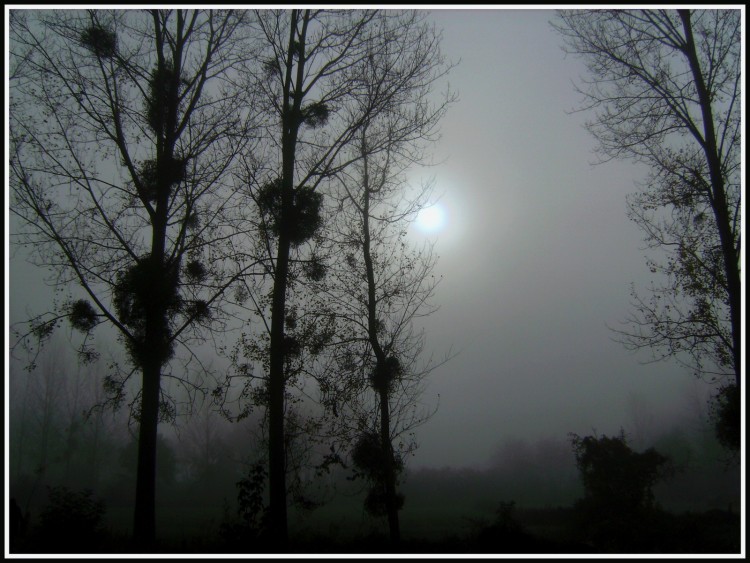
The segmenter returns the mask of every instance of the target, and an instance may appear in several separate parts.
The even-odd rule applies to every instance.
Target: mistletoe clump
[[[88,332],[96,326],[98,317],[96,312],[88,301],[83,299],[79,299],[71,304],[69,312],[69,321],[74,328],[82,332]]]
[[[383,363],[379,363],[370,374],[370,382],[373,388],[379,392],[389,392],[393,384],[402,374],[402,369],[399,360],[394,356],[388,356]]]
[[[373,516],[382,516],[386,514],[386,501],[387,497],[386,484],[388,479],[386,457],[390,454],[389,449],[384,448],[378,434],[374,432],[365,432],[359,438],[352,451],[352,461],[356,470],[355,477],[363,476],[371,483],[364,504],[365,510]],[[403,469],[403,462],[399,456],[394,456],[393,463],[394,475],[398,475]],[[404,498],[403,494],[396,494],[396,499],[397,510],[403,506]]]
[[[148,360],[163,363],[172,356],[173,348],[167,319],[171,313],[179,311],[182,306],[182,300],[179,294],[179,270],[174,264],[164,263],[150,256],[140,260],[133,266],[119,273],[114,292],[114,305],[121,321],[133,331],[134,340],[128,341],[128,347],[132,358],[141,365]],[[147,338],[146,329],[149,320],[152,327],[159,327],[153,332],[163,336],[157,341]]]
[[[80,40],[83,45],[97,56],[101,58],[110,59],[116,55],[117,47],[117,37],[115,32],[98,25],[93,25],[84,29],[80,36]]]
[[[318,230],[322,223],[321,213],[322,201],[322,195],[310,187],[302,186],[293,190],[293,198],[287,215],[282,221],[282,193],[281,178],[277,179],[262,186],[258,191],[256,198],[261,213],[265,217],[274,236],[279,236],[283,227],[293,246],[298,246],[311,238]]]

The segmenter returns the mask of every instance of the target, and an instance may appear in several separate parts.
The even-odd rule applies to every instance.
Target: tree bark
[[[380,428],[380,433],[382,449],[384,457],[386,503],[386,509],[389,527],[390,540],[392,544],[398,544],[400,541],[400,530],[395,477],[395,472],[393,450],[390,437],[390,424],[389,401],[388,393],[385,389],[380,391],[380,409],[381,413]]]
[[[160,366],[157,362],[153,362],[148,366],[144,366],[143,373],[138,449],[136,488],[134,519],[134,537],[137,547],[141,549],[153,546],[155,539],[155,491],[156,469],[156,453],[158,418],[158,410],[160,387]]]
[[[283,347],[285,307],[290,243],[288,238],[283,235],[279,237],[273,293],[272,310],[270,356],[270,367],[268,384],[269,398],[269,464],[270,524],[272,537],[276,542],[286,543],[288,536],[285,476],[286,476],[284,428],[284,398],[285,392],[284,369],[284,351]]]

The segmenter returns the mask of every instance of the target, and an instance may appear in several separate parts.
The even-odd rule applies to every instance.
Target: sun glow
[[[428,233],[436,233],[440,231],[445,227],[447,220],[445,209],[440,204],[434,204],[421,210],[417,216],[416,221],[417,228],[423,232]]]

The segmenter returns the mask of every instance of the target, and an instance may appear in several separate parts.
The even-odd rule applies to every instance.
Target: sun
[[[442,230],[446,224],[446,219],[447,219],[445,210],[440,204],[433,204],[432,206],[426,207],[419,212],[416,219],[416,227],[421,231],[427,233],[436,233]]]

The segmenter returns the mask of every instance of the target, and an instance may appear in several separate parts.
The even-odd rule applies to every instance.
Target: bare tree
[[[448,93],[441,100],[431,96],[438,80],[451,69],[440,55],[436,36],[426,27],[408,37],[414,42],[405,50],[372,52],[362,70],[363,91],[358,101],[366,109],[379,103],[379,90],[390,88],[390,82],[402,80],[401,88],[384,110],[370,115],[369,111],[356,140],[348,149],[354,164],[337,173],[332,193],[337,204],[329,231],[339,262],[331,265],[331,273],[317,286],[313,309],[317,325],[327,317],[338,321],[337,337],[328,340],[332,361],[319,380],[326,412],[341,421],[336,425],[352,448],[352,459],[359,473],[372,483],[365,505],[372,514],[387,516],[391,542],[400,542],[399,510],[404,499],[397,491],[398,475],[403,468],[404,456],[416,447],[408,435],[429,416],[419,405],[425,376],[438,364],[423,362],[424,332],[415,329],[414,321],[437,310],[430,302],[439,279],[433,274],[437,258],[429,244],[418,250],[411,249],[406,238],[409,223],[427,203],[431,190],[425,185],[415,195],[407,193],[406,170],[415,163],[426,163],[426,147],[437,138],[439,122],[456,96]]]
[[[288,389],[300,372],[302,343],[290,335],[290,295],[296,291],[301,301],[305,299],[305,290],[295,284],[303,271],[313,272],[317,266],[312,251],[324,224],[322,214],[326,204],[324,196],[332,178],[361,158],[361,154],[348,152],[346,148],[358,140],[363,125],[406,96],[419,78],[414,74],[383,79],[391,67],[371,66],[372,77],[363,71],[371,60],[395,60],[399,57],[411,57],[411,51],[418,47],[423,50],[438,46],[438,36],[423,26],[423,16],[416,12],[357,10],[293,10],[258,12],[259,30],[268,47],[262,58],[262,73],[255,78],[265,89],[269,119],[267,153],[247,162],[246,175],[248,189],[260,217],[256,223],[267,236],[261,246],[273,286],[269,291],[250,287],[247,292],[265,322],[260,344],[267,345],[265,356],[249,353],[255,364],[263,365],[262,389],[246,393],[267,406],[270,507],[270,525],[273,538],[283,544],[287,538],[287,494],[286,473],[289,468],[286,449],[285,414],[290,407]],[[368,99],[368,90],[374,82],[379,84],[376,95]],[[434,60],[440,60],[439,52],[433,51]],[[416,103],[414,112],[422,108]]]
[[[324,294],[338,321],[339,340],[334,341],[333,365],[322,382],[323,404],[336,414],[337,429],[351,447],[351,458],[358,473],[371,483],[365,506],[370,514],[387,516],[391,541],[400,542],[399,511],[405,499],[397,492],[398,476],[404,468],[405,457],[415,449],[412,431],[430,417],[421,403],[425,377],[438,365],[421,357],[424,351],[425,333],[414,326],[416,320],[437,311],[430,301],[440,279],[433,274],[437,259],[430,244],[418,250],[411,249],[405,239],[409,218],[413,219],[425,199],[412,201],[400,209],[394,200],[405,203],[397,190],[404,187],[388,173],[389,163],[379,170],[377,155],[366,155],[362,161],[360,182],[345,187],[351,198],[338,221],[352,229],[339,240],[339,253],[346,258],[331,274],[336,281],[328,284]],[[368,134],[365,128],[361,145],[366,152]]]
[[[155,461],[158,420],[174,415],[174,407],[164,389],[163,378],[172,378],[191,392],[201,391],[201,383],[168,368],[179,344],[184,361],[200,363],[192,348],[222,326],[222,295],[233,280],[250,266],[224,260],[225,243],[238,232],[226,228],[233,207],[228,173],[238,154],[246,150],[252,140],[249,89],[240,80],[250,58],[245,12],[180,10],[55,11],[30,12],[11,20],[11,56],[18,79],[10,82],[11,211],[20,226],[13,236],[16,242],[29,248],[33,262],[50,270],[50,282],[64,294],[54,311],[32,318],[30,331],[19,330],[20,342],[46,338],[64,317],[87,335],[104,322],[115,329],[128,354],[129,367],[106,378],[105,385],[115,406],[124,400],[126,382],[139,371],[143,379],[131,404],[140,426],[134,526],[135,540],[149,545],[155,538]],[[94,359],[98,352],[87,337],[80,351],[84,360]]]
[[[596,112],[587,127],[598,141],[602,159],[626,158],[647,164],[651,172],[642,191],[628,198],[629,217],[644,230],[649,247],[664,251],[665,261],[649,260],[651,272],[664,274],[665,283],[652,285],[647,299],[634,292],[634,311],[626,329],[616,331],[627,348],[651,348],[658,358],[674,357],[690,366],[699,376],[710,376],[721,385],[741,389],[741,215],[741,105],[741,74],[740,11],[735,9],[712,10],[560,10],[560,21],[553,25],[564,39],[566,51],[583,57],[590,75],[579,89],[585,100],[583,110]]]

